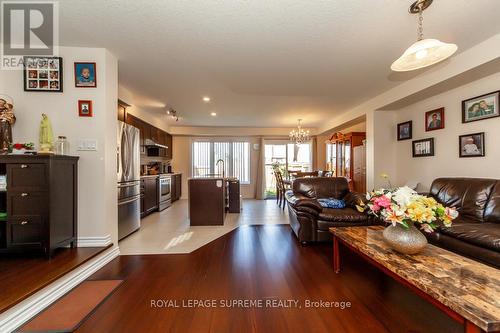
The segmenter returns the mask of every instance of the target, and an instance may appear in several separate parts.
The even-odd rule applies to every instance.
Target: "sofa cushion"
[[[337,209],[325,208],[320,213],[318,219],[323,221],[346,222],[363,222],[368,221],[368,215],[365,213],[361,213],[356,210],[352,208]]]
[[[500,252],[500,224],[494,223],[458,223],[460,224],[455,224],[450,227],[441,227],[439,230],[440,233],[459,239],[465,242]]]
[[[455,207],[459,211],[460,215],[478,222],[483,222],[484,214],[491,194],[498,180],[491,179],[473,178],[439,178],[434,180],[431,186],[430,193],[434,198],[446,206]]]
[[[311,178],[298,178],[293,181],[293,192],[297,193],[309,198],[331,198],[342,199],[349,191],[348,182],[346,178],[342,177],[333,177],[329,178],[319,177],[313,177]]]
[[[345,201],[341,199],[329,198],[319,198],[317,200],[323,208],[340,209],[342,209],[346,207],[346,205]]]

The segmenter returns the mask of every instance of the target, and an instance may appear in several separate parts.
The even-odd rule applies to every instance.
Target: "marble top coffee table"
[[[481,332],[481,330],[488,332],[500,331],[500,270],[488,266],[454,253],[429,244],[422,252],[416,255],[403,255],[389,248],[383,240],[382,234],[383,226],[371,226],[369,227],[346,227],[329,229],[333,236],[333,258],[335,272],[339,273],[341,268],[340,261],[339,243],[341,243],[428,301],[443,311],[455,320],[463,324],[465,332]]]

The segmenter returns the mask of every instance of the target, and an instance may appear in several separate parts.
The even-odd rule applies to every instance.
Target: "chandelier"
[[[309,130],[306,131],[302,129],[301,123],[302,119],[298,119],[298,124],[297,129],[292,130],[289,135],[290,140],[295,142],[296,145],[299,145],[307,141],[309,141],[310,137]]]
[[[423,11],[430,6],[433,0],[418,0],[412,4],[409,10],[410,13],[418,15],[418,26],[417,33],[418,37],[416,42],[407,49],[400,58],[398,58],[391,66],[391,70],[399,72],[406,71],[410,71],[430,66],[446,59],[454,54],[458,49],[457,45],[445,43],[435,39],[423,39]]]

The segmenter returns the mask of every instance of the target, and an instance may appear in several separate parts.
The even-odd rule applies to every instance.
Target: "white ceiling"
[[[416,17],[407,12],[411,1],[401,0],[194,0],[65,0],[60,2],[61,44],[67,46],[105,47],[119,58],[119,82],[138,97],[137,105],[159,114],[165,111],[160,105],[169,105],[180,113],[182,119],[175,125],[196,126],[232,126],[275,127],[294,126],[297,118],[303,118],[305,127],[316,127],[335,113],[340,113],[418,74],[392,74],[388,66],[416,39]],[[499,0],[435,0],[424,16],[424,35],[445,41],[456,43],[462,51],[500,32]],[[209,104],[202,102],[204,94],[213,99]],[[210,117],[212,110],[218,113],[217,117]]]

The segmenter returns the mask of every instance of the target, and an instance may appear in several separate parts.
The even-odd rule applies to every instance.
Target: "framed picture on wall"
[[[416,140],[412,142],[412,153],[413,157],[419,157],[434,156],[434,138],[428,138],[426,139]]]
[[[63,92],[63,62],[61,57],[48,57],[26,56],[24,58],[24,66],[23,70],[24,74],[24,91],[37,92]]]
[[[80,88],[97,88],[97,81],[96,62],[75,62],[74,67],[75,87]]]
[[[463,135],[459,136],[459,157],[480,157],[485,156],[485,136],[484,132],[480,132],[482,133],[478,133]]]
[[[412,139],[412,121],[406,121],[408,122],[399,123],[397,126],[397,135],[398,141]]]
[[[92,101],[90,100],[79,100],[78,102],[78,106],[79,116],[82,117],[91,117],[93,116],[92,105]]]
[[[425,113],[425,130],[428,131],[443,129],[445,128],[445,109],[443,108],[439,108]]]
[[[462,123],[466,123],[481,120],[500,116],[499,107],[500,91],[493,92],[466,100],[462,101]]]

